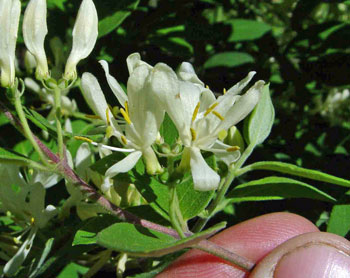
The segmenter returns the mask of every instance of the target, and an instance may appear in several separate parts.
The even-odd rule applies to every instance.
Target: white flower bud
[[[75,79],[77,74],[76,71],[76,66],[80,60],[84,59],[90,54],[93,49],[97,39],[98,33],[98,17],[96,9],[94,4],[92,0],[83,0],[78,12],[77,18],[73,30],[73,44],[71,52],[66,65],[64,76],[65,79],[70,80]]]
[[[34,56],[37,62],[36,75],[37,79],[45,79],[49,78],[49,73],[46,55],[44,45],[45,38],[48,32],[46,19],[47,17],[47,7],[46,0],[31,0],[28,5],[25,12],[23,22],[23,32],[24,40],[25,44],[28,49]]]
[[[21,4],[19,0],[0,0],[0,57],[1,79],[1,85],[5,87],[9,87],[14,84],[15,74],[15,52],[18,29],[19,21],[20,14]]]

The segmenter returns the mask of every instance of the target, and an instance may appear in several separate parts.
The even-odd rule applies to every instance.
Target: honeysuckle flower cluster
[[[111,178],[120,173],[126,172],[132,169],[140,158],[143,157],[148,173],[152,175],[161,173],[162,169],[152,148],[159,134],[159,129],[166,111],[174,123],[177,129],[184,148],[181,161],[177,171],[191,171],[195,189],[205,191],[216,189],[221,181],[218,173],[208,165],[202,155],[201,151],[208,151],[214,153],[217,157],[228,165],[236,161],[240,156],[239,147],[228,145],[222,142],[230,128],[246,117],[253,109],[257,103],[264,85],[264,81],[258,81],[243,95],[239,95],[251,80],[256,72],[249,73],[247,77],[232,87],[223,95],[217,98],[211,90],[198,78],[191,64],[187,63],[182,64],[177,74],[167,65],[159,63],[153,67],[142,61],[138,53],[133,53],[127,59],[127,64],[130,76],[127,83],[127,95],[123,90],[115,78],[110,75],[107,62],[101,61],[109,85],[123,108],[119,109],[109,107],[96,78],[91,73],[84,73],[82,80],[83,93],[92,110],[105,122],[107,137],[116,136],[123,148],[114,147],[90,142],[102,148],[129,153],[126,157],[109,168],[106,172],[106,176]]]

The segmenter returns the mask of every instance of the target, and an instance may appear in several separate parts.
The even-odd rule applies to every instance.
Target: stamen
[[[227,90],[226,92],[226,88],[223,89],[223,94],[226,94]]]
[[[120,112],[123,116],[126,122],[127,122],[130,126],[132,122],[131,121],[129,116],[123,108],[122,109],[121,107]]]
[[[126,145],[128,143],[126,137],[122,135],[121,138],[122,142]]]
[[[196,135],[197,137],[196,131],[192,128],[190,128],[191,135],[192,137],[192,141],[195,141],[196,139]]]
[[[129,115],[128,101],[125,101],[125,106],[124,104],[125,108],[125,112]]]
[[[217,103],[212,104],[206,111],[204,115],[205,116],[206,116],[214,110],[215,108],[219,103],[215,102]]]
[[[200,102],[199,101],[195,108],[193,114],[192,119],[192,121],[193,123],[196,118],[200,107]]]
[[[97,119],[101,120],[101,117],[96,115],[90,115],[86,114],[85,117],[91,119]]]
[[[34,217],[31,217],[30,222],[31,225],[34,225],[35,220]]]
[[[208,89],[210,89],[208,85],[204,86]]]
[[[106,115],[107,125],[110,125],[110,119],[109,110],[111,109],[107,108],[106,111]]]
[[[221,120],[222,120],[223,122],[224,118],[220,113],[216,111],[212,111],[213,114]]]
[[[84,141],[92,144],[93,142],[94,141],[90,139],[85,137],[78,136],[74,136],[75,139],[78,140]]]
[[[227,152],[234,152],[241,149],[239,148],[241,147],[235,146],[231,147],[226,149]]]

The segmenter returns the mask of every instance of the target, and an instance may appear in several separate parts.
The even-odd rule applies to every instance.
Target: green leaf
[[[48,3],[47,1],[48,8],[57,7],[63,11],[65,10],[65,6],[64,8],[65,2],[67,2],[67,0],[48,0]]]
[[[195,217],[205,209],[214,195],[214,191],[208,191],[206,192],[194,190],[192,178],[188,177],[187,179],[176,187],[177,195],[178,195],[179,205],[184,220],[188,220]]]
[[[82,226],[76,233],[74,237],[72,245],[74,246],[77,245],[85,245],[96,244],[96,241],[97,233],[114,223],[119,222],[117,218],[114,216],[106,214],[103,214],[103,215],[88,219],[88,220],[84,222]]]
[[[136,9],[140,1],[141,0],[122,0],[118,1],[111,1],[111,2],[113,6],[110,7],[114,13],[110,15],[106,16],[101,20],[99,22],[99,27],[98,25],[99,33],[99,38],[104,36],[108,34],[114,30],[130,15],[132,11]]]
[[[287,178],[281,177],[277,177],[273,176],[265,178],[242,184],[234,188],[227,196],[233,202],[253,201],[268,200],[277,200],[289,198],[306,198],[319,200],[323,201],[332,202],[336,201],[333,197],[322,191],[308,184],[295,180]]]
[[[250,55],[248,53],[242,52],[223,52],[214,55],[207,60],[204,65],[205,70],[206,69],[216,67],[235,67],[248,63],[252,63],[254,62],[254,58]]]
[[[89,268],[75,263],[70,263],[65,267],[57,277],[58,278],[78,278],[83,277],[80,275],[86,274],[84,273],[88,272]]]
[[[341,236],[346,236],[347,234],[350,230],[350,204],[343,204],[339,205],[335,205],[332,210],[327,228],[327,232],[333,233],[337,234]]]
[[[173,145],[176,141],[179,135],[178,134],[177,128],[168,115],[166,113],[162,124],[160,129],[160,133],[166,143],[170,145]]]
[[[27,165],[31,160],[13,151],[5,149],[0,147],[0,162],[2,161],[4,162],[20,164]]]
[[[0,114],[0,127],[9,123],[9,121],[5,116],[4,114]]]
[[[254,163],[243,168],[236,173],[241,174],[238,172],[242,171],[242,173],[253,170],[263,170],[276,171],[282,173],[301,177],[314,180],[325,182],[342,186],[346,187],[350,187],[350,181],[315,170],[308,169],[297,166],[287,163],[282,162],[265,161]]]
[[[105,229],[98,234],[97,239],[98,244],[106,248],[130,254],[134,256],[148,257],[161,256],[186,248],[190,247],[207,238],[225,227],[227,223],[220,223],[209,229],[180,240],[176,239],[171,236],[135,225],[127,223],[117,223]]]
[[[242,19],[234,19],[227,22],[232,26],[233,31],[231,35],[228,40],[230,42],[253,40],[257,39],[261,37],[266,33],[271,30],[271,28],[267,23],[252,20]]]
[[[271,131],[273,125],[275,114],[274,108],[270,96],[269,89],[269,85],[266,85],[264,88],[259,102],[249,117],[245,122],[244,129],[244,133],[246,141],[251,145],[255,146],[260,144],[264,142],[264,141],[269,135]]]

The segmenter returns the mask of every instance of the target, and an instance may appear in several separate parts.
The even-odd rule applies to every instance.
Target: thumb
[[[248,278],[302,278],[306,277],[311,278],[341,278],[350,277],[350,242],[343,238],[334,234],[317,232],[313,232],[297,236],[287,241],[276,248],[258,264],[252,273]]]

